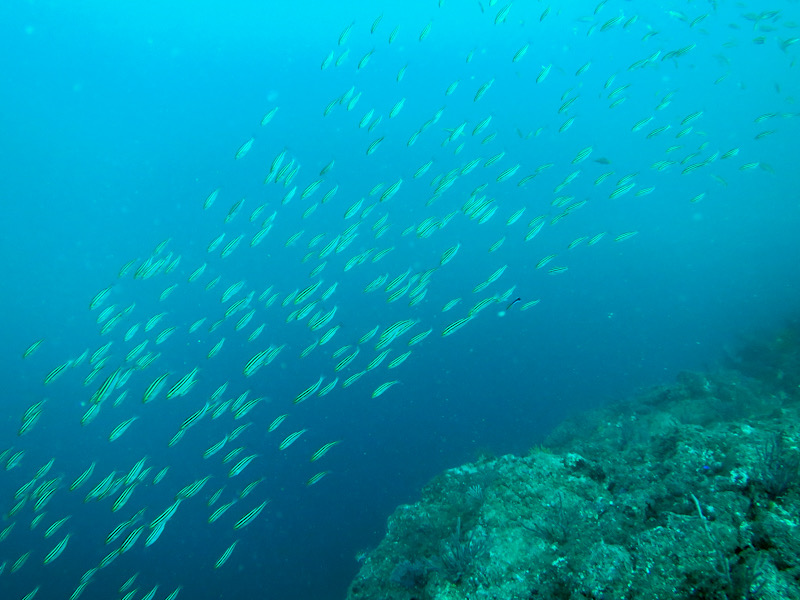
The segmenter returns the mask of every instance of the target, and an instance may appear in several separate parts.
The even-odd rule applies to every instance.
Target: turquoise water
[[[2,101],[4,306],[2,355],[5,406],[0,439],[5,461],[22,450],[20,465],[0,473],[4,539],[0,544],[3,589],[16,599],[41,586],[36,598],[65,597],[139,526],[145,526],[133,547],[89,578],[83,597],[113,597],[134,572],[138,599],[159,584],[156,599],[183,585],[182,597],[341,597],[358,566],[355,554],[381,540],[386,516],[437,472],[484,454],[524,453],[566,415],[671,379],[679,370],[711,366],[742,338],[779,326],[796,311],[798,198],[796,173],[798,17],[796,3],[673,2],[461,3],[441,3],[135,3],[10,3],[2,9],[0,45],[6,60]],[[186,485],[211,476],[199,494],[183,501],[155,544],[144,546],[152,522]],[[408,319],[414,327],[389,344],[385,360],[346,388],[341,385],[381,354],[376,343],[391,325]],[[144,456],[146,473],[123,508],[111,511],[131,468]],[[119,378],[93,420],[82,426],[94,392],[115,372]],[[275,361],[246,378],[242,370],[254,354],[282,346]],[[230,409],[212,414],[245,392],[261,401],[238,421]],[[120,487],[103,500],[83,500],[112,471]],[[166,399],[167,390],[198,366],[197,383],[184,395]],[[245,423],[252,424],[215,456],[202,458],[208,448]],[[46,398],[33,428],[18,437],[24,411]],[[172,446],[167,445],[186,419],[208,403],[208,411]],[[167,372],[166,386],[153,402],[141,402],[147,386]],[[110,341],[106,362],[93,377],[88,356]],[[86,349],[89,355],[46,386],[42,381],[57,367],[78,359]],[[110,530],[145,509],[118,540],[105,544]],[[268,499],[257,520],[236,531],[235,522]],[[110,305],[117,324],[104,334],[97,316]],[[64,554],[43,566],[44,557],[69,533]],[[294,176],[269,172],[283,151]],[[309,321],[337,307],[330,323],[314,332]],[[307,300],[295,304],[292,292],[322,281]],[[94,462],[91,479],[74,492],[69,485]],[[257,454],[239,476],[227,476],[238,459]],[[227,307],[253,293],[246,307],[225,319]],[[236,500],[224,517],[209,525],[214,508]],[[223,292],[238,281],[245,283],[231,301],[220,303]],[[137,417],[117,441],[108,442],[114,427]],[[320,460],[308,460],[325,443],[342,440]],[[302,403],[292,401],[322,377],[321,387]],[[308,430],[283,451],[278,446],[291,432]],[[213,568],[225,549],[239,541],[225,566]],[[88,304],[109,286],[108,299],[93,311]],[[52,457],[52,468],[14,498]],[[331,341],[300,355],[337,325]],[[67,515],[70,519],[47,539],[45,529]],[[300,323],[289,315],[317,301]],[[57,491],[36,511],[35,501],[51,487]],[[241,243],[224,259],[221,250],[240,235]],[[143,325],[162,311],[165,317],[147,333]],[[44,343],[25,360],[21,354],[38,338]],[[249,483],[264,478],[246,498],[237,497]],[[169,326],[177,329],[160,345],[155,337]],[[126,360],[133,347],[148,339],[139,357]],[[430,329],[429,337],[409,348],[409,339]],[[241,211],[226,222],[231,207],[244,197]],[[268,426],[282,413],[287,419],[272,433]],[[205,198],[219,188],[215,203],[204,211]],[[452,336],[443,331],[473,314]],[[225,465],[223,457],[240,446],[244,450]],[[252,147],[236,160],[237,150],[252,138]],[[237,331],[236,324],[253,309],[251,321]],[[226,381],[229,386],[217,401],[210,397]],[[410,349],[402,366],[387,366]],[[376,292],[363,289],[385,275]],[[375,399],[376,388],[399,381]],[[334,370],[359,348],[353,363]],[[327,396],[317,393],[340,377]],[[505,266],[497,281],[479,287]],[[224,337],[217,356],[207,354]],[[213,508],[207,502],[225,486]]]

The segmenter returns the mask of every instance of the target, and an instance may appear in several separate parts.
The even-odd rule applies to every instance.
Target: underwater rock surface
[[[508,599],[585,599],[694,598],[713,599],[800,598],[800,413],[798,334],[794,326],[770,343],[751,344],[727,360],[727,368],[708,374],[682,372],[673,385],[654,388],[635,399],[580,416],[558,427],[543,447],[533,449],[529,455],[485,459],[443,472],[427,484],[418,503],[398,507],[388,521],[388,532],[378,547],[368,554],[348,593],[347,600]]]

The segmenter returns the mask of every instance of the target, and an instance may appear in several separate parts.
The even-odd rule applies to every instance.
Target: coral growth
[[[740,351],[737,368],[713,373],[682,373],[675,384],[650,390],[638,398],[570,420],[550,435],[547,449],[535,449],[526,457],[506,456],[457,467],[435,478],[423,491],[422,499],[414,505],[399,507],[389,520],[387,536],[366,560],[349,591],[348,600],[479,599],[538,600],[694,598],[714,600],[800,599],[800,537],[796,530],[800,515],[800,394],[796,360],[799,346],[783,340]],[[745,356],[757,356],[758,363],[750,369]]]

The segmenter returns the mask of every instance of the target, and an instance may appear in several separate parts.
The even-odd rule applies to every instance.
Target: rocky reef
[[[526,457],[510,456],[482,460],[450,470],[431,480],[417,503],[398,507],[388,521],[388,532],[378,547],[369,553],[350,587],[347,600],[542,599],[800,599],[800,327],[792,323],[774,339],[749,343],[728,358],[724,367],[709,373],[681,373],[673,385],[655,388],[634,399],[573,418],[554,431],[544,446],[535,448]]]

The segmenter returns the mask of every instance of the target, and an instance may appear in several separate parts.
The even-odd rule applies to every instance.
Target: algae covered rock
[[[551,600],[692,598],[721,599],[800,598],[800,395],[794,390],[775,392],[774,383],[750,378],[735,370],[706,374],[681,374],[676,384],[647,391],[638,398],[577,417],[556,428],[546,448],[536,448],[524,457],[509,455],[452,468],[430,481],[416,504],[400,506],[389,519],[386,537],[368,556],[349,589],[348,600],[541,599]]]

